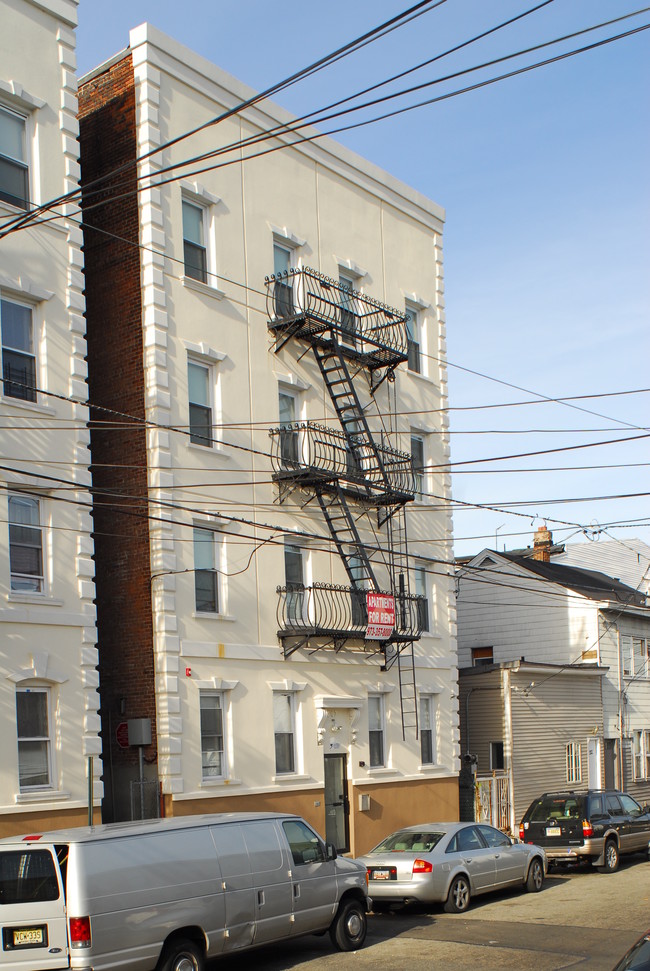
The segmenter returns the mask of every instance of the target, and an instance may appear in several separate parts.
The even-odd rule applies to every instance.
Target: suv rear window
[[[54,863],[51,853],[46,850],[31,850],[0,852],[0,905],[57,900],[59,896],[59,887]]]
[[[584,817],[584,797],[575,795],[549,795],[540,799],[532,806],[529,818],[531,822],[544,822],[550,819],[558,819],[566,817]]]

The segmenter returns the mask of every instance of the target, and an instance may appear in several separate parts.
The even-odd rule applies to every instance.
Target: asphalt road
[[[210,971],[287,971],[292,968],[313,971],[395,971],[439,968],[450,971],[552,971],[575,968],[590,971],[610,971],[631,944],[650,927],[650,862],[643,857],[623,862],[618,873],[605,875],[588,868],[552,871],[538,895],[512,890],[476,898],[465,915],[446,915],[441,908],[429,910],[406,908],[396,913],[371,915],[365,948],[347,955],[334,951],[327,936],[306,938],[213,962]]]

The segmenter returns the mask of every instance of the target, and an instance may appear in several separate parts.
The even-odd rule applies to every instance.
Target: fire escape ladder
[[[338,487],[334,494],[317,492],[317,498],[339,555],[342,560],[352,586],[359,591],[377,590],[378,586],[372,565],[368,557],[366,548],[361,539],[353,516],[343,491]]]
[[[397,662],[399,681],[402,728],[403,740],[408,730],[414,730],[416,739],[418,735],[418,719],[414,643],[410,641],[399,649],[397,655]]]
[[[372,436],[345,358],[340,349],[336,343],[327,350],[314,345],[313,350],[329,394],[347,441],[352,461],[365,476],[374,480],[380,479],[387,494],[392,491],[391,482],[381,453]]]
[[[397,625],[405,630],[409,625],[407,598],[410,593],[408,545],[407,536],[406,507],[400,506],[387,521],[388,530],[389,562],[392,587],[395,598]],[[402,645],[396,645],[396,656],[390,659],[388,650],[386,656],[386,668],[391,667],[396,661],[398,670],[403,739],[408,730],[414,730],[417,739],[419,728],[418,721],[416,676],[414,642],[410,641]]]

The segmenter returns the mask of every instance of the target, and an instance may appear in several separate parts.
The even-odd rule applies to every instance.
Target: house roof
[[[644,594],[616,579],[599,572],[535,559],[515,553],[502,552],[498,555],[545,579],[570,589],[588,598],[600,601],[607,600],[616,602],[626,606],[638,606],[645,607],[647,602]]]

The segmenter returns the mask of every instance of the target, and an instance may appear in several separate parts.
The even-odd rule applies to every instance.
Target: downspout
[[[623,738],[624,740],[623,723],[624,716],[623,712],[624,706],[622,680],[622,662],[620,629],[617,629],[617,650],[618,672],[619,719],[619,735],[618,786],[620,791],[624,791]]]
[[[504,669],[503,673],[504,725],[504,762],[508,775],[509,826],[511,835],[515,835],[515,819],[513,773],[513,732],[512,728],[511,679],[511,673],[509,669]]]

